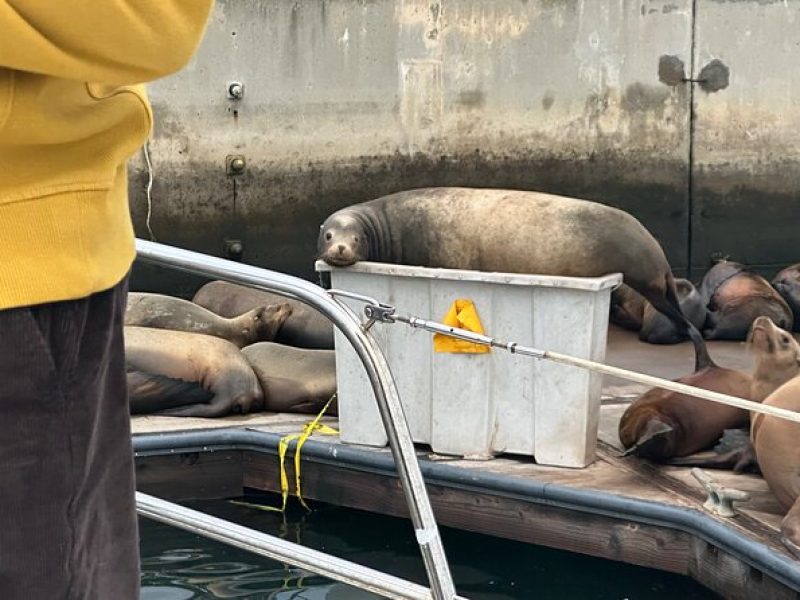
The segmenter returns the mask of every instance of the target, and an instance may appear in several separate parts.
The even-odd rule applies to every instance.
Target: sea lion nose
[[[346,247],[344,244],[339,244],[338,247],[338,251],[340,254],[344,252]]]

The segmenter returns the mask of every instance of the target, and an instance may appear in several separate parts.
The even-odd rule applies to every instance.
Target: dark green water
[[[688,578],[545,548],[443,528],[442,534],[459,594],[475,600],[579,600],[704,600],[718,597]],[[141,519],[142,600],[238,599],[269,600],[361,600],[375,596],[180,530]],[[425,585],[425,573],[409,521],[317,503],[312,514],[294,508],[284,522],[279,514],[259,511],[222,501],[190,503],[192,508],[420,583]],[[274,497],[261,497],[257,501],[278,504]]]

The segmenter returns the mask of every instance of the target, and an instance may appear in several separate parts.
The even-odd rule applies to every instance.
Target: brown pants
[[[134,475],[125,373],[122,326],[127,290],[127,279],[112,289],[80,300],[0,311],[0,597],[4,600],[56,600],[91,599],[137,600],[139,592],[139,562],[134,496]]]

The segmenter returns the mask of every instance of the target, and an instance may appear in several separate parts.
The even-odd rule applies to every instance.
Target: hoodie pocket
[[[12,104],[14,87],[14,71],[0,67],[0,131],[6,123],[10,113]]]

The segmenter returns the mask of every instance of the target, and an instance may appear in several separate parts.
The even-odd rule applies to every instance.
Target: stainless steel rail
[[[178,248],[137,239],[137,260],[278,293],[301,301],[313,307],[332,321],[350,342],[363,364],[373,388],[403,489],[431,587],[432,599],[437,600],[453,600],[456,596],[452,577],[416,456],[411,436],[393,377],[383,354],[370,335],[363,330],[353,314],[319,287],[299,278]]]
[[[248,528],[145,494],[136,492],[137,509],[140,515],[271,559],[276,560],[385,597],[402,600],[431,600],[431,590],[425,587],[346,560],[342,559]]]

